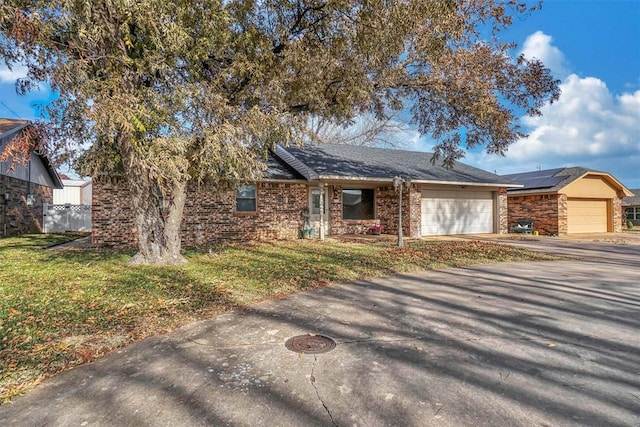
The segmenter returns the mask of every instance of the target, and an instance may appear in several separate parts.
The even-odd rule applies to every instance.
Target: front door
[[[321,216],[322,218],[325,236],[329,234],[329,225],[328,202],[328,192],[325,187],[323,198],[324,204],[324,208],[322,216],[320,211],[321,203],[321,192],[320,188],[311,188],[309,194],[309,209],[310,215],[309,219],[310,225],[314,230],[314,235],[319,236],[320,232]]]

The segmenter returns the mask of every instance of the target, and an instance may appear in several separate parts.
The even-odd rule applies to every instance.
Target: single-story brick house
[[[636,226],[640,224],[640,189],[631,189],[632,194],[634,195],[625,197],[622,199],[623,221],[632,221]]]
[[[620,232],[622,223],[621,202],[623,197],[631,195],[630,191],[609,173],[578,167],[561,168],[503,175],[508,181],[523,183],[523,188],[509,188],[507,193],[508,197],[508,215],[509,227],[514,226],[520,219],[532,219],[534,228],[541,234],[550,235],[563,235],[575,233]]]
[[[507,233],[507,188],[518,185],[500,176],[458,162],[453,169],[431,164],[432,155],[428,153],[356,146],[324,144],[318,146],[292,147],[276,147],[266,161],[268,167],[262,181],[222,194],[203,188],[191,188],[186,202],[182,226],[183,245],[188,246],[220,241],[231,241],[299,238],[302,228],[311,227],[315,234],[335,235],[367,233],[373,225],[383,225],[385,233],[397,233],[399,197],[393,186],[394,176],[410,180],[410,184],[404,186],[402,203],[403,213],[403,234],[413,237],[436,235],[478,233]],[[115,179],[93,181],[93,245],[134,245],[137,239],[130,198],[123,183]]]
[[[17,163],[11,169],[11,159],[0,163],[0,236],[38,232],[42,232],[43,203],[52,203],[52,189],[62,189],[63,185],[57,173],[46,156],[36,152],[32,152],[29,161],[25,164]],[[17,120],[0,118],[0,153],[11,140],[26,130],[30,123],[24,120]]]

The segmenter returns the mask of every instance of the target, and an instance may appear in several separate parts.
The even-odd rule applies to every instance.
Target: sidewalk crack
[[[316,379],[314,375],[315,371],[316,364],[318,361],[318,359],[316,355],[314,355],[314,361],[312,367],[310,379],[311,384],[315,391],[317,397],[322,405],[329,416],[333,425],[338,427],[338,425],[335,421],[329,409],[325,403],[320,395],[317,387],[315,383]]]

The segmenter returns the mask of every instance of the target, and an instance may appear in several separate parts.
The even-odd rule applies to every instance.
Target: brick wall
[[[499,234],[504,234],[508,233],[509,228],[508,219],[508,201],[507,192],[506,188],[499,188],[497,196],[497,219],[498,217],[497,232]]]
[[[375,213],[374,219],[362,220],[344,220],[342,208],[342,194],[343,186],[334,185],[329,188],[329,234],[333,235],[354,234],[367,234],[371,226],[376,225],[385,225],[383,232],[387,233],[387,224],[385,220],[381,220],[378,204],[379,195],[377,189],[374,193]]]
[[[612,198],[613,224],[613,232],[622,232],[622,225],[624,221],[624,217],[623,210],[621,203],[623,198]]]
[[[558,230],[557,235],[566,235],[568,232],[568,199],[566,193],[557,195],[558,206],[557,210]]]
[[[36,184],[23,180],[3,175],[0,175],[0,235],[11,235],[42,232],[43,203],[52,203],[52,189],[48,187]],[[27,194],[35,194],[35,199],[33,206],[27,206]],[[9,196],[8,200],[3,200],[6,192]]]
[[[411,237],[420,237],[421,217],[421,194],[420,187],[416,185],[411,185],[410,189],[403,188],[403,196],[402,210],[403,224],[403,235]],[[384,232],[390,234],[397,234],[398,214],[398,203],[399,199],[398,194],[393,186],[378,188],[376,192],[376,209],[381,222],[385,227]]]
[[[566,195],[551,194],[553,195],[547,195],[509,196],[507,201],[508,209],[508,228],[516,225],[519,219],[533,219],[534,223],[534,230],[536,230],[542,235],[551,235],[566,234],[567,228],[567,219]]]
[[[289,239],[297,238],[303,225],[302,210],[308,206],[308,198],[307,187],[303,184],[296,184],[263,182],[257,185],[257,213],[235,213],[235,191],[225,192],[221,194],[207,188],[191,189],[186,201],[182,225],[182,245],[191,246],[226,241]],[[94,245],[103,246],[133,246],[137,244],[137,232],[129,192],[123,182],[113,181],[96,181],[93,188],[92,231],[92,240]]]
[[[123,183],[116,180],[110,181],[104,179],[93,181],[92,205],[92,241],[94,245],[103,246],[135,246],[137,242],[137,229],[129,191]]]
[[[270,240],[293,239],[298,238],[303,224],[302,210],[308,206],[308,194],[306,184],[295,184],[262,182],[257,184],[257,213],[235,213],[235,191],[220,194],[202,189],[189,196],[186,203],[182,226],[183,245],[187,246],[200,245],[211,242],[223,241]]]

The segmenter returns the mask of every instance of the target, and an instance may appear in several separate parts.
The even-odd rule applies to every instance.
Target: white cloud
[[[574,74],[570,74],[561,85],[562,95],[557,102],[542,108],[543,117],[525,117],[522,122],[529,128],[529,136],[518,141],[510,147],[505,158],[481,154],[470,155],[467,160],[489,170],[497,170],[501,174],[533,170],[539,167],[543,169],[564,166],[583,166],[610,172],[619,179],[633,186],[640,186],[640,94],[640,90],[616,96],[611,93],[604,82],[594,77],[581,78]]]
[[[17,79],[27,77],[27,68],[20,64],[16,64],[12,66],[12,69],[10,69],[5,65],[0,65],[0,83],[9,83],[13,84]]]
[[[551,36],[545,34],[541,31],[537,31],[529,36],[525,41],[521,52],[527,59],[536,59],[541,60],[558,78],[563,78],[569,73],[566,65],[565,56],[561,51],[561,50],[551,44],[553,40]]]
[[[541,109],[543,117],[525,117],[522,121],[529,136],[518,141],[510,147],[504,158],[484,153],[469,153],[464,161],[482,168],[504,174],[567,166],[582,166],[609,172],[629,187],[640,187],[640,90],[616,95],[609,90],[605,82],[595,77],[581,77],[575,74],[566,74],[560,86],[562,93],[558,101]],[[551,44],[552,39],[539,31],[528,37],[525,48],[530,54],[534,53],[550,67],[563,67],[564,54]]]

